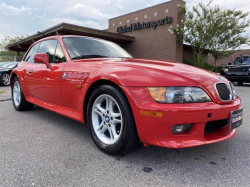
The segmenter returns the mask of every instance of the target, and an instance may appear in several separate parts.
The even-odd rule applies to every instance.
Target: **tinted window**
[[[98,58],[102,57],[111,58],[131,58],[131,56],[124,50],[119,46],[117,44],[107,41],[98,39],[81,37],[65,37],[63,40],[69,54],[72,60],[76,59],[93,58]]]
[[[66,62],[66,59],[63,52],[61,47],[59,43],[57,41],[57,46],[54,58],[54,63],[57,63]]]
[[[237,65],[244,64],[250,64],[250,56],[240,56],[242,57],[237,57],[234,62],[233,64]]]
[[[250,64],[250,57],[244,59],[243,64]]]
[[[35,54],[37,53],[40,43],[38,43],[34,45],[30,50],[27,55],[25,59],[26,62],[30,62],[34,63],[34,59],[33,59]]]
[[[38,51],[38,53],[43,53],[48,54],[49,58],[49,62],[52,63],[53,63],[53,60],[57,44],[57,41],[55,40],[47,40],[42,42]]]

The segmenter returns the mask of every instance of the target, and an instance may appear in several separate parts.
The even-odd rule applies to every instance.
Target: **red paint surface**
[[[67,61],[68,62],[56,64],[51,64],[52,67],[48,69],[44,64],[34,64],[22,61],[19,65],[12,73],[17,75],[21,83],[25,96],[28,101],[76,120],[86,123],[86,119],[84,119],[84,98],[87,91],[92,84],[100,80],[107,80],[119,85],[127,97],[133,112],[140,140],[146,145],[152,145],[175,148],[195,146],[216,142],[228,139],[235,135],[236,130],[231,130],[228,126],[215,132],[204,134],[204,127],[207,122],[217,120],[229,118],[231,111],[236,110],[240,108],[241,102],[238,97],[234,100],[227,102],[222,102],[218,97],[214,88],[215,82],[222,82],[218,78],[218,74],[213,73],[180,63],[145,59],[122,59],[100,58],[79,60],[71,61],[63,44],[62,40],[62,36],[55,36],[48,39],[57,39],[61,45]],[[212,101],[208,103],[178,104],[164,104],[156,103],[149,94],[146,87],[156,87],[158,86],[193,86],[202,88],[208,94]],[[193,123],[194,125],[189,133],[180,135],[172,135],[171,128],[174,124]],[[141,116],[140,110],[164,112],[164,117],[160,118],[147,116]],[[76,85],[82,85],[81,89],[76,89]],[[64,71],[67,75],[65,79],[62,78]],[[29,69],[33,69],[33,74],[29,74]],[[208,113],[211,113],[211,118],[208,118]]]
[[[51,68],[51,66],[49,62],[49,56],[46,54],[37,53],[34,57],[34,60],[35,62],[45,64],[47,68]]]
[[[66,77],[64,78],[62,78],[62,80],[69,81],[81,82],[85,82],[89,74],[90,73],[78,72],[71,72],[67,71],[69,72],[63,72],[66,73]]]

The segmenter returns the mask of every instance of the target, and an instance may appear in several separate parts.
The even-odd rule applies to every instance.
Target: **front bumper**
[[[237,97],[233,103],[221,105],[211,102],[206,103],[178,104],[166,104],[156,103],[145,88],[135,87],[122,87],[128,98],[132,108],[134,115],[138,133],[141,142],[147,145],[152,145],[171,148],[180,148],[196,146],[222,141],[230,138],[234,136],[237,129],[231,130],[229,124],[225,127],[214,132],[204,134],[205,125],[207,122],[231,118],[230,117],[230,112],[239,109],[241,105],[241,100]],[[192,128],[188,133],[182,134],[172,134],[171,130],[172,126],[179,124],[187,124],[189,123],[194,124]],[[164,113],[163,117],[141,116],[141,110],[160,112]]]
[[[250,75],[228,75],[226,74],[224,75],[225,77],[226,78],[232,82],[250,82]]]

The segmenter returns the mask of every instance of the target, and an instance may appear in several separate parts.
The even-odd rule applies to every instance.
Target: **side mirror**
[[[228,65],[232,65],[232,63],[228,63]]]
[[[49,62],[49,58],[48,54],[38,53],[34,56],[34,60],[35,62],[45,64],[48,69],[52,67]]]

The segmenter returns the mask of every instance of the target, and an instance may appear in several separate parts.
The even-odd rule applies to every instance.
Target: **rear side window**
[[[57,63],[66,62],[66,59],[63,52],[61,47],[59,43],[57,41],[56,53],[55,51],[54,59],[54,63]]]
[[[54,60],[54,56],[56,48],[58,42],[55,40],[47,40],[42,42],[38,51],[38,53],[41,53],[48,54],[49,58],[49,62],[52,63],[53,63]]]
[[[30,50],[27,55],[25,59],[26,62],[29,62],[34,63],[34,59],[33,59],[38,50],[40,43],[38,43],[34,45]]]

